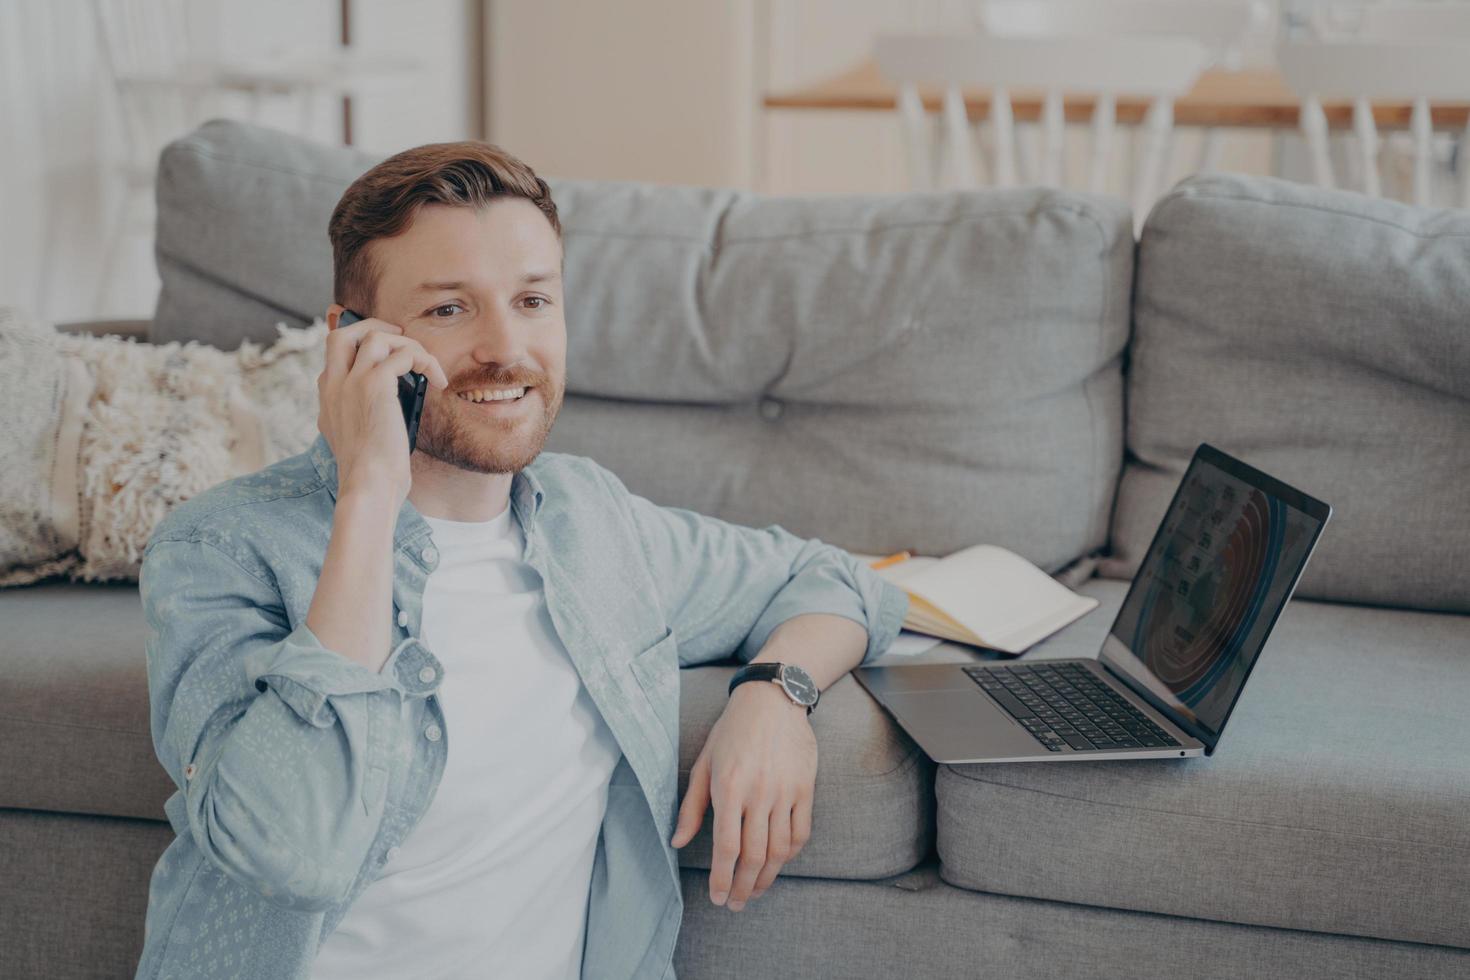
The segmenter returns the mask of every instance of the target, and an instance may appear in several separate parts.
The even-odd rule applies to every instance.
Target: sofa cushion
[[[776,198],[726,190],[551,179],[565,229],[569,392],[546,448],[594,457],[642,496],[749,526],[773,524],[865,553],[948,553],[959,542],[984,541],[1008,547],[1051,572],[1103,546],[1122,457],[1122,350],[1127,340],[1133,245],[1129,212],[1121,201],[1047,190]],[[250,124],[218,120],[167,146],[159,162],[157,254],[162,287],[151,336],[155,342],[191,338],[232,349],[243,337],[274,337],[276,320],[304,325],[332,301],[327,219],[349,182],[377,160],[350,149],[321,145]]]
[[[1464,750],[1465,705],[1470,702],[1470,617],[1296,600],[1284,609],[1213,755],[1192,759],[940,766],[936,776],[937,846],[947,882],[983,891],[1240,923],[1470,947],[1464,899],[1470,888],[1470,758]],[[1102,600],[1097,610],[1026,657],[1095,656],[1127,590],[1124,583],[1095,579],[1080,590]]]
[[[1334,506],[1334,516],[1299,584],[1297,596],[1470,613],[1470,383],[1470,211],[1424,208],[1267,178],[1215,175],[1187,179],[1154,208],[1141,234],[1128,383],[1128,449],[1105,576],[1131,580],[1197,443],[1208,442]]]
[[[159,819],[174,785],[156,759],[151,736],[145,657],[146,626],[136,585],[52,582],[0,591],[0,622],[6,623],[6,680],[0,687],[0,773],[0,807]],[[813,838],[783,873],[840,878],[877,878],[914,867],[931,850],[933,838],[933,764],[848,676],[828,688],[812,721],[818,739],[819,773],[813,808]],[[682,671],[680,801],[694,759],[727,700],[726,689],[735,666],[711,665]],[[680,852],[684,864],[708,869],[712,815],[707,814],[699,835]]]

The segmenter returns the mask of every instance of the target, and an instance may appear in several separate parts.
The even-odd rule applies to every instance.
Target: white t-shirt
[[[425,516],[441,559],[425,586],[422,639],[445,667],[438,695],[445,715],[446,765],[434,798],[422,819],[322,944],[313,968],[312,980],[360,980],[364,977],[411,977],[433,980],[472,978],[579,978],[591,874],[611,774],[621,752],[583,685],[550,619],[539,574],[523,561],[524,535],[510,507],[488,522],[455,522]]]

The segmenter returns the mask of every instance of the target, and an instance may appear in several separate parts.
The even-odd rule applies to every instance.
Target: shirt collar
[[[533,470],[534,463],[514,474],[510,490],[510,504],[525,533],[529,534],[545,498],[544,486]],[[319,433],[308,452],[316,471],[325,484],[334,503],[337,499],[339,486],[337,461],[324,434]],[[399,514],[395,541],[395,545],[402,545],[430,535],[430,528],[410,502],[405,498]]]

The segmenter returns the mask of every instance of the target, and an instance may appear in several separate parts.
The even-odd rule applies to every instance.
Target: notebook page
[[[1079,596],[1026,560],[1003,548],[991,545],[976,545],[931,562],[905,575],[901,585],[939,607],[989,645],[1010,650],[1017,640],[1036,634],[1038,638],[1045,635],[1098,604],[1096,599]],[[893,567],[895,572],[915,559]]]

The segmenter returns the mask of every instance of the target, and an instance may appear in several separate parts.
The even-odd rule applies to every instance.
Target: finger
[[[364,339],[348,377],[380,368],[385,372],[390,371],[397,378],[412,369],[425,374],[441,389],[447,387],[447,379],[436,359],[426,351],[417,340],[385,334],[374,334]]]
[[[409,339],[412,346],[406,349],[413,352],[413,363],[409,365],[414,370],[429,379],[429,383],[442,391],[450,385],[450,381],[437,357],[423,349],[423,344]]]
[[[373,334],[388,336],[401,335],[401,328],[373,319],[369,319],[332,330],[326,340],[325,372],[332,377],[344,377],[350,371],[362,342]]]
[[[771,811],[766,862],[755,882],[751,895],[752,899],[760,897],[769,887],[789,858],[790,846],[793,822],[791,808],[776,807]]]
[[[442,390],[447,389],[449,382],[445,371],[436,357],[423,350],[423,355],[425,368],[419,370],[430,378],[432,384],[437,377],[437,386]],[[422,344],[418,345],[422,351]]]
[[[363,328],[367,330],[375,329],[403,333],[403,328],[399,325],[377,317],[366,317],[350,322],[344,322],[343,317],[348,311],[344,308],[337,318],[336,327],[332,328],[332,332],[352,330],[356,328]],[[329,318],[329,327],[331,322]]]
[[[361,342],[354,353],[350,369],[347,373],[348,378],[357,378],[367,374],[375,367],[393,354],[403,342],[403,338],[390,335],[384,332],[370,332],[361,338]]]
[[[769,807],[758,807],[747,810],[744,815],[741,852],[727,906],[735,912],[742,909],[759,874],[767,859],[767,843],[769,834],[770,814]]]
[[[409,348],[398,348],[371,368],[371,373],[385,379],[382,383],[386,390],[390,385],[396,391],[396,379],[401,376],[416,368],[414,353]]]
[[[403,336],[397,336],[377,332],[364,337],[353,357],[353,364],[347,373],[348,378],[357,378],[383,363],[413,342]],[[414,363],[410,356],[403,366]]]
[[[700,829],[709,800],[709,773],[708,756],[701,754],[692,767],[688,786],[680,808],[675,832],[671,843],[673,847],[680,848],[686,845]]]
[[[808,791],[798,796],[792,812],[792,835],[787,861],[794,859],[810,838],[812,823],[812,792]]]
[[[325,370],[328,375],[334,377],[345,376],[350,368],[357,348],[364,336],[374,331],[401,334],[401,327],[378,320],[369,318],[344,327],[338,327],[330,332],[326,339]]]
[[[716,800],[714,804],[713,843],[710,877],[710,888],[711,900],[717,905],[724,904],[732,886],[734,863],[740,852],[741,830],[741,812],[739,806]]]

